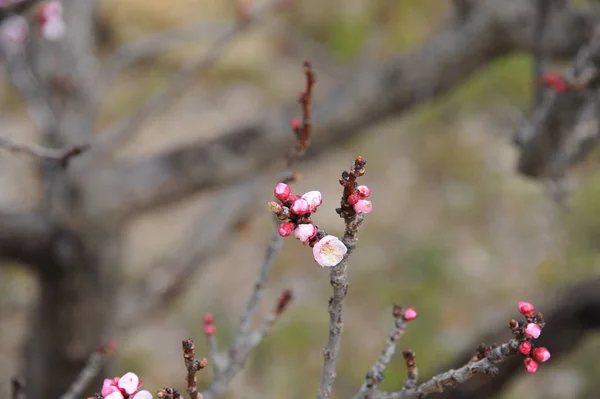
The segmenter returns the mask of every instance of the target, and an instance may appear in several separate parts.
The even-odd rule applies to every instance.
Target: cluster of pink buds
[[[542,313],[536,313],[534,305],[527,302],[518,302],[518,311],[527,319],[519,322],[511,319],[510,326],[513,333],[520,341],[518,349],[521,354],[526,357],[524,360],[524,366],[529,373],[534,373],[538,370],[539,363],[545,362],[550,359],[551,355],[548,349],[544,347],[535,347],[533,340],[539,338],[545,324]]]
[[[214,318],[212,313],[208,312],[204,315],[203,319],[204,325],[204,334],[207,336],[211,336],[215,334],[216,332],[216,326],[214,323]]]
[[[153,395],[147,390],[138,391],[142,384],[142,382],[136,374],[130,372],[120,377],[116,377],[112,379],[105,379],[103,385],[101,392],[101,397],[105,399],[152,399]]]
[[[365,185],[360,185],[356,188],[356,192],[348,196],[347,200],[348,204],[352,205],[356,213],[369,213],[372,209],[372,205],[371,201],[365,199],[370,196],[371,192],[369,187]]]
[[[65,23],[63,17],[63,9],[59,0],[51,0],[45,2],[40,6],[36,15],[39,29],[44,38],[49,41],[58,41],[64,36],[66,29]]]
[[[337,237],[327,234],[316,226],[311,220],[311,215],[316,212],[318,207],[322,204],[322,197],[320,191],[310,191],[300,196],[292,194],[289,186],[284,183],[278,183],[274,190],[274,195],[280,202],[270,202],[269,205],[271,209],[277,216],[282,221],[279,226],[279,233],[283,238],[292,235],[306,246],[307,244],[313,248],[313,254],[315,261],[324,267],[330,267],[339,264],[347,252],[347,247]]]

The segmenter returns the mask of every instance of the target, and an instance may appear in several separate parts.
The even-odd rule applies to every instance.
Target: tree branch
[[[315,136],[312,155],[345,141],[365,128],[389,116],[404,112],[435,97],[446,93],[498,58],[516,51],[530,51],[533,46],[531,26],[519,21],[535,19],[534,0],[516,0],[499,3],[493,0],[484,0],[476,3],[469,18],[462,24],[449,24],[416,49],[386,62],[375,69],[358,70],[343,79],[326,95],[321,95],[313,115],[313,124],[319,127],[319,134]],[[105,171],[106,187],[110,187],[115,203],[130,211],[148,210],[218,184],[226,184],[275,161],[290,143],[288,135],[281,133],[287,131],[290,116],[295,114],[295,105],[269,109],[262,120],[252,122],[221,135],[209,143],[203,141],[165,153],[122,162]],[[584,12],[577,9],[566,9],[560,13],[549,17],[544,50],[548,56],[570,56],[587,40],[590,29],[600,14],[600,9],[595,8],[593,12]]]
[[[544,309],[544,318],[546,322],[543,333],[537,341],[539,345],[551,349],[553,362],[573,352],[584,340],[588,334],[600,329],[600,278],[596,277],[564,287],[546,299],[539,307]],[[490,397],[499,392],[515,377],[522,372],[522,356],[513,356],[500,365],[498,375],[493,378],[485,376],[476,376],[469,382],[435,396],[440,399],[476,399]],[[494,329],[474,339],[472,343],[465,347],[472,348],[482,342],[503,342],[506,338],[506,333],[504,329]],[[441,370],[459,367],[467,361],[472,355],[472,349],[467,349],[452,362],[443,366]]]
[[[6,5],[0,7],[0,22],[14,15],[24,13],[34,6],[43,0],[21,0],[23,1],[16,2]]]
[[[135,41],[126,43],[117,49],[104,63],[102,70],[102,80],[105,82],[110,82],[129,66],[137,62],[148,59],[158,54],[182,45],[188,42],[193,42],[199,39],[212,38],[216,36],[215,42],[219,42],[219,38],[224,36],[231,37],[231,31],[236,28],[222,22],[210,22],[204,21],[200,23],[159,32],[140,39]],[[226,28],[228,33],[223,33]]]
[[[272,8],[280,4],[283,0],[273,0],[265,4],[254,8],[250,18],[238,21],[236,25],[221,35],[203,55],[179,70],[173,77],[165,89],[153,95],[139,108],[126,116],[107,131],[102,132],[94,144],[94,152],[102,153],[114,150],[136,134],[141,125],[151,116],[163,111],[171,105],[181,93],[188,89],[193,82],[198,72],[212,65],[231,42],[250,27],[264,20]]]
[[[10,261],[21,262],[29,265],[33,265],[46,257],[49,257],[51,244],[53,237],[55,231],[51,222],[44,214],[33,212],[27,212],[12,214],[0,212],[0,260],[5,261]]]

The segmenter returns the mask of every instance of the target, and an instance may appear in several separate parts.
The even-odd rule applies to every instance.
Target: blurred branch
[[[377,386],[383,379],[383,373],[394,355],[399,338],[403,335],[407,326],[407,322],[403,317],[402,309],[399,305],[395,305],[393,312],[395,326],[386,342],[384,349],[377,361],[365,377],[365,381],[354,398],[355,399],[369,398],[375,390]]]
[[[49,256],[51,243],[53,238],[54,230],[51,222],[45,215],[34,212],[8,213],[0,212],[0,260],[20,262],[30,265],[34,265],[41,260]],[[1,266],[5,262],[0,262]]]
[[[83,368],[75,380],[68,389],[66,393],[61,396],[60,399],[76,399],[80,398],[84,391],[100,372],[106,361],[107,356],[111,353],[114,348],[114,343],[111,342],[99,348],[91,354]]]
[[[43,0],[20,0],[22,1],[12,2],[6,5],[0,6],[0,22],[16,14],[21,14],[27,11],[38,3],[39,3]]]
[[[102,70],[102,82],[110,82],[129,66],[133,64],[150,58],[156,55],[188,43],[196,42],[200,39],[210,39],[215,38],[215,43],[220,43],[224,47],[223,41],[222,37],[228,37],[230,41],[233,38],[231,32],[236,29],[228,24],[221,22],[212,22],[205,21],[190,26],[180,27],[156,33],[142,38],[138,40],[126,43],[117,49],[104,63]]]
[[[140,281],[124,294],[134,296],[124,302],[135,304],[135,308],[125,314],[119,315],[120,322],[117,334],[121,334],[142,323],[145,319],[154,318],[159,314],[164,312],[185,293],[188,286],[201,269],[210,259],[219,254],[230,244],[232,228],[239,223],[246,220],[256,212],[252,206],[247,206],[248,198],[257,198],[264,186],[262,177],[256,177],[236,184],[220,194],[207,209],[202,209],[200,215],[195,219],[181,244],[164,259],[158,262],[144,275],[144,279]]]
[[[197,73],[213,64],[223,52],[227,46],[243,32],[265,19],[273,8],[281,4],[283,0],[272,0],[267,3],[253,8],[250,15],[247,19],[240,19],[235,26],[228,30],[219,37],[204,54],[175,73],[171,80],[165,89],[153,95],[141,106],[126,116],[107,131],[102,132],[94,145],[94,151],[103,152],[111,151],[119,147],[136,134],[141,125],[151,116],[163,111],[174,103],[181,94],[192,85]]]
[[[544,73],[544,68],[545,70],[543,53],[544,37],[548,15],[552,0],[537,0],[537,13],[535,21],[534,34],[534,45],[532,54],[533,58],[533,65],[532,76],[534,82],[539,82]],[[541,84],[535,84],[532,102],[534,107],[540,104],[543,98],[544,88]]]
[[[328,95],[321,95],[313,116],[313,122],[319,125],[320,132],[314,139],[312,155],[338,144],[359,133],[365,128],[389,116],[405,112],[413,107],[449,91],[495,60],[514,51],[529,51],[533,46],[531,27],[519,21],[535,19],[534,0],[515,0],[499,3],[493,0],[483,0],[476,3],[468,20],[460,24],[450,24],[413,50],[368,70],[357,69],[351,76],[345,76]],[[122,162],[105,171],[105,178],[114,180],[111,190],[117,203],[125,209],[137,211],[150,209],[218,184],[227,184],[273,162],[290,144],[288,135],[281,133],[287,131],[290,116],[295,112],[295,104],[266,110],[264,118],[220,135],[211,142],[200,141],[165,153]],[[600,8],[594,8],[592,13],[568,8],[549,20],[545,50],[548,56],[560,57],[572,54],[587,40],[589,29],[600,14]]]
[[[292,298],[291,291],[285,290],[281,294],[273,311],[265,317],[257,329],[242,336],[237,336],[226,356],[222,354],[217,354],[222,366],[217,371],[211,384],[206,390],[202,392],[204,399],[215,399],[224,394],[230,382],[240,371],[243,367],[250,352],[260,344],[265,336],[287,307]]]
[[[37,158],[53,160],[58,161],[61,165],[66,166],[70,160],[87,150],[87,146],[74,146],[65,150],[54,149],[45,147],[35,144],[19,144],[9,139],[9,138],[0,136],[0,147],[8,151],[15,153],[22,153],[30,155]]]
[[[600,278],[596,277],[564,287],[546,299],[543,306],[545,323],[544,332],[537,341],[540,345],[551,349],[553,361],[557,361],[562,357],[572,353],[582,343],[589,333],[597,331],[600,327]],[[436,396],[440,399],[475,399],[492,397],[499,392],[514,378],[521,374],[523,365],[521,356],[513,356],[499,366],[499,374],[495,377],[477,376],[467,383]],[[507,339],[505,330],[492,329],[476,339],[465,347],[471,348],[482,342],[501,342]],[[472,356],[472,350],[467,349],[459,355],[455,360],[440,369],[445,370],[458,367]]]

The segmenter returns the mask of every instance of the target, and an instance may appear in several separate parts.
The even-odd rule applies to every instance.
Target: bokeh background
[[[321,190],[325,201],[315,219],[329,232],[341,235],[343,223],[334,211],[340,195],[338,176],[360,154],[369,162],[363,182],[372,188],[374,208],[361,229],[359,245],[349,266],[350,285],[335,398],[347,398],[354,393],[381,350],[392,323],[391,304],[415,305],[420,315],[402,339],[398,347],[415,349],[422,376],[427,376],[473,342],[481,332],[502,329],[515,314],[517,300],[533,300],[563,284],[584,278],[599,271],[597,235],[600,230],[600,182],[595,154],[573,173],[577,183],[566,209],[555,203],[542,183],[520,177],[515,170],[517,151],[511,142],[517,109],[528,109],[531,100],[531,55],[518,53],[494,63],[451,93],[402,116],[383,121],[298,167],[303,178],[293,186],[295,191]],[[280,14],[240,37],[213,68],[202,74],[179,102],[146,125],[136,140],[123,149],[121,157],[148,154],[184,143],[258,116],[268,106],[296,97],[303,87],[302,60],[310,53],[318,78],[313,101],[319,103],[320,84],[351,65],[374,32],[381,41],[377,58],[416,47],[448,17],[450,3],[437,0],[296,0],[285,14]],[[215,314],[220,345],[226,345],[253,283],[270,236],[272,219],[266,206],[272,191],[272,184],[264,186],[264,207],[257,207],[253,218],[230,235],[227,249],[203,266],[190,288],[172,307],[172,312],[137,326],[129,339],[119,343],[114,372],[137,371],[150,391],[169,384],[184,388],[180,339],[194,336],[199,353],[207,353],[202,331],[202,315],[209,310]],[[327,272],[312,261],[310,250],[287,238],[270,280],[261,310],[267,313],[283,288],[293,289],[295,301],[231,385],[229,398],[313,398],[323,364],[321,350],[326,340],[328,320],[326,308],[331,289]],[[101,121],[107,125],[136,107],[147,95],[163,85],[176,67],[207,47],[222,28],[234,18],[233,2],[218,0],[104,0],[99,3],[99,52],[102,57],[121,45],[158,31],[204,20],[211,27],[204,37],[126,71],[106,96]],[[217,192],[201,195],[136,219],[126,237],[125,279],[134,280],[145,273],[146,267],[181,242],[195,214],[213,199]],[[590,336],[575,354],[544,365],[533,377],[523,372],[498,398],[596,398],[600,339]],[[35,277],[19,266],[0,267],[0,396],[8,397],[9,379],[18,372],[20,352],[29,309],[36,297]],[[33,160],[0,152],[0,204],[6,208],[33,204],[39,195]],[[6,80],[0,81],[1,130],[25,140],[36,137],[24,105]],[[382,388],[397,389],[405,379],[405,368],[401,357],[393,359]],[[283,160],[266,173],[275,184]],[[202,383],[210,382],[210,371],[198,375]]]

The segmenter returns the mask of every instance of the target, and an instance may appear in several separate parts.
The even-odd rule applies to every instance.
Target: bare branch
[[[16,213],[14,214],[0,212],[0,259],[8,261],[22,262],[32,266],[42,259],[47,258],[50,253],[51,244],[56,231],[51,222],[44,214],[33,212]]]
[[[365,173],[365,160],[359,156],[351,166],[350,172],[344,171],[339,183],[344,187],[341,205],[337,210],[340,216],[345,220],[345,232],[342,240],[348,251],[341,262],[337,265],[330,268],[330,282],[333,288],[333,295],[330,299],[328,309],[330,318],[328,340],[323,350],[324,364],[317,395],[318,399],[327,399],[331,397],[332,386],[336,376],[336,362],[338,357],[343,327],[343,318],[344,300],[348,292],[348,278],[346,270],[349,256],[356,247],[358,229],[362,223],[364,214],[356,212],[349,202],[349,197],[356,192],[356,180]]]
[[[132,137],[147,118],[160,112],[169,107],[183,91],[190,87],[197,73],[213,64],[223,52],[227,45],[231,43],[238,35],[259,22],[263,21],[274,7],[280,4],[283,0],[273,0],[252,10],[251,18],[241,20],[232,28],[220,36],[212,45],[207,52],[197,59],[179,70],[173,77],[165,89],[152,96],[139,108],[117,123],[107,131],[102,132],[94,146],[94,151],[103,152],[115,149]]]
[[[510,341],[491,350],[488,355],[484,358],[475,362],[471,362],[456,370],[450,370],[432,377],[429,381],[423,383],[415,389],[403,389],[402,391],[394,393],[384,393],[378,396],[378,398],[385,399],[395,399],[422,398],[434,392],[442,392],[445,388],[454,387],[463,383],[475,375],[479,374],[498,375],[498,370],[497,365],[505,360],[509,357],[518,353],[518,348],[519,342],[515,339],[511,339]]]
[[[545,70],[543,52],[544,36],[551,0],[537,0],[537,12],[534,30],[534,37],[533,39],[534,45],[532,53],[533,59],[533,67],[532,74],[534,82],[539,82]],[[536,84],[534,87],[534,93],[532,101],[534,107],[541,103],[543,98],[544,88],[542,85]]]
[[[228,24],[221,22],[213,22],[203,21],[203,22],[183,27],[179,27],[165,31],[158,32],[135,41],[126,43],[116,50],[104,63],[102,70],[102,80],[105,82],[110,82],[121,73],[124,69],[133,64],[150,58],[156,55],[185,44],[188,42],[194,42],[200,39],[214,38],[215,42],[219,42],[219,38],[229,34],[235,28]]]
[[[206,263],[210,259],[220,253],[227,244],[227,238],[231,233],[232,228],[240,222],[248,219],[255,210],[247,205],[248,198],[258,197],[264,186],[262,178],[256,177],[237,184],[221,193],[207,209],[203,209],[191,226],[190,231],[185,234],[181,245],[153,266],[143,279],[125,293],[134,297],[122,302],[135,304],[135,308],[129,309],[118,318],[121,320],[118,334],[126,333],[130,328],[140,325],[144,320],[166,311],[186,290],[189,284]]]
[[[401,316],[403,315],[401,307],[398,305],[394,306],[393,314],[395,322],[395,325],[389,337],[386,342],[385,348],[377,361],[365,377],[365,381],[354,399],[369,398],[370,395],[377,386],[383,379],[383,374],[395,352],[399,338],[403,335],[407,325],[407,321]]]
[[[207,359],[203,358],[200,360],[196,359],[195,350],[195,346],[191,338],[182,341],[183,352],[184,360],[187,371],[186,382],[187,380],[187,391],[191,399],[203,399],[203,395],[198,392],[196,382],[197,384],[196,373],[207,366]]]
[[[69,161],[74,157],[78,156],[87,150],[88,146],[73,146],[65,150],[49,148],[35,144],[21,144],[14,142],[8,138],[0,136],[0,147],[8,151],[15,153],[23,153],[38,158],[58,161],[63,166],[67,166]]]
[[[358,70],[338,83],[336,87],[326,95],[320,95],[319,104],[314,111],[312,121],[321,130],[314,138],[313,149],[307,155],[313,155],[357,134],[364,128],[389,116],[403,112],[434,97],[448,92],[473,74],[500,57],[514,51],[530,51],[532,44],[531,26],[525,26],[517,21],[533,20],[535,13],[532,0],[516,0],[499,3],[493,0],[481,0],[472,11],[473,15],[463,24],[450,24],[413,51],[399,56],[374,69]],[[228,184],[279,159],[279,155],[290,146],[289,137],[281,132],[287,132],[290,116],[296,112],[296,104],[266,110],[264,120],[253,121],[232,131],[227,131],[211,142],[200,141],[165,153],[123,162],[105,171],[103,175],[115,201],[125,209],[136,210],[150,209],[218,184]],[[566,9],[554,18],[549,18],[545,48],[548,55],[559,56],[572,55],[588,37],[588,30],[600,14],[599,10],[583,13],[576,9]],[[562,32],[560,38],[549,32]]]
[[[76,379],[71,385],[65,394],[64,393],[59,399],[75,399],[79,398],[92,381],[100,372],[107,360],[107,356],[113,351],[115,343],[111,342],[106,345],[98,349],[94,352],[92,354]]]
[[[17,14],[21,14],[27,11],[42,0],[21,0],[23,1],[13,2],[7,5],[0,6],[0,22],[5,19],[9,18],[9,17]]]

